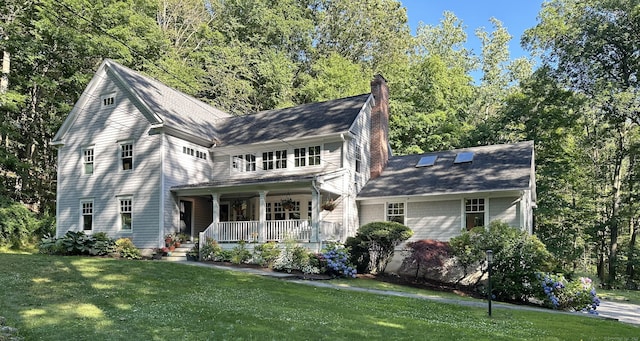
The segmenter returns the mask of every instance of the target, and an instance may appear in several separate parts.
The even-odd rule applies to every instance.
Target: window
[[[274,205],[273,206],[274,220],[285,220],[285,211],[283,207],[281,202],[276,202],[272,204]]]
[[[125,143],[121,144],[121,158],[122,170],[129,170],[133,169],[133,144],[131,143]]]
[[[357,173],[360,173],[361,172],[362,154],[361,147],[358,145],[356,145],[355,154],[355,169]]]
[[[287,151],[285,150],[275,151],[276,155],[276,169],[286,169],[287,167]]]
[[[272,152],[264,152],[263,155],[263,170],[272,170],[274,167],[274,161],[273,163],[274,153]]]
[[[83,231],[92,231],[93,229],[93,200],[83,200],[82,202],[81,200],[81,205],[82,227]]]
[[[307,210],[307,217],[310,221],[312,218],[312,211],[313,213],[312,205],[312,201],[308,201]]]
[[[289,214],[288,219],[300,219],[300,201],[294,201],[294,205],[292,209],[289,210]]]
[[[387,208],[386,213],[387,217],[387,221],[391,221],[396,222],[403,224],[404,224],[405,211],[404,207],[404,203],[399,202],[396,202],[392,203],[387,203]]]
[[[232,166],[235,171],[240,172],[247,172],[256,171],[256,159],[255,155],[251,154],[246,154],[244,155],[239,155],[233,156]]]
[[[272,209],[272,203],[268,202],[266,204],[266,220],[273,220],[271,219]]]
[[[83,155],[84,173],[85,175],[89,175],[93,174],[94,168],[94,149],[92,148],[87,148],[83,150]]]
[[[321,151],[320,146],[314,146],[308,148],[308,161],[309,166],[316,165],[320,165],[320,159],[321,161],[320,152]]]
[[[294,163],[295,167],[304,167],[306,164],[306,149],[304,148],[298,148],[294,149]]]
[[[120,218],[121,230],[129,231],[132,230],[132,198],[120,198],[119,201],[119,208]]]
[[[187,155],[194,156],[200,159],[206,160],[207,158],[207,153],[205,152],[200,151],[189,147],[183,146],[183,153]]]
[[[485,199],[465,199],[465,213],[466,229],[470,230],[475,227],[485,225],[484,219],[485,205]]]

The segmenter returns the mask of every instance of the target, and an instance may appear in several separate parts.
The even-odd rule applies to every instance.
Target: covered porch
[[[321,188],[314,177],[299,177],[291,179],[284,178],[267,180],[246,179],[242,181],[235,180],[220,184],[213,183],[172,188],[172,192],[180,210],[180,230],[190,230],[193,237],[198,237],[201,243],[210,238],[222,244],[233,244],[243,241],[250,243],[262,243],[271,241],[280,242],[291,240],[301,243],[311,244],[344,239],[342,197],[339,189]]]

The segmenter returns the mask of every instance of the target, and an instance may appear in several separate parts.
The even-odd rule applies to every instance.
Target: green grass
[[[487,318],[485,309],[435,303],[429,301],[313,287],[242,273],[153,261],[128,261],[103,258],[68,257],[16,254],[0,254],[0,315],[6,317],[8,324],[17,328],[24,340],[222,340],[226,339],[261,340],[357,340],[361,339],[412,340],[419,339],[442,340],[577,340],[637,338],[640,328],[618,322],[577,315],[495,309],[493,318]]]
[[[613,301],[617,301],[626,303],[630,303],[640,305],[640,291],[636,290],[635,291],[631,290],[626,290],[622,289],[612,290],[598,289],[597,291],[598,295],[601,299]]]

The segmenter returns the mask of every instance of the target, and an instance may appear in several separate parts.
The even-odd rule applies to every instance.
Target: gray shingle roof
[[[347,132],[368,99],[369,93],[350,97],[322,102],[306,104],[288,108],[264,111],[251,115],[223,119],[218,127],[219,146],[249,144],[265,141],[296,138],[300,137],[317,136],[334,133]]]
[[[216,127],[222,118],[229,117],[230,115],[188,95],[134,71],[111,60],[106,60],[105,64],[123,80],[128,84],[130,89],[156,114],[169,126],[194,135],[213,141],[216,131]]]
[[[483,192],[488,191],[529,189],[533,164],[533,151],[534,145],[532,141],[518,143],[478,147],[416,155],[398,156],[390,158],[388,165],[379,177],[371,180],[367,183],[359,194],[357,198],[366,198],[392,196],[430,195],[472,192]],[[473,161],[469,163],[453,164],[457,153],[463,151],[474,151]],[[437,155],[437,159],[433,166],[415,168],[421,156]]]

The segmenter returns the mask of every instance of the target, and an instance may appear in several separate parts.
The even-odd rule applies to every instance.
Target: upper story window
[[[262,159],[263,161],[263,170],[270,170],[274,169],[274,152],[264,152],[263,155]]]
[[[306,148],[297,148],[295,149],[294,150],[294,166],[297,167],[302,167],[306,166]]]
[[[252,154],[247,154],[243,155],[237,155],[233,156],[232,163],[233,170],[237,172],[251,172],[256,171],[256,156]]]
[[[283,169],[287,168],[287,150],[280,150],[275,152],[276,159],[275,168],[278,169]]]
[[[405,206],[403,202],[387,202],[386,216],[386,220],[400,223],[404,225],[405,215]]]
[[[200,159],[206,160],[207,158],[207,154],[208,153],[197,150],[194,149],[189,147],[183,146],[183,154],[184,154],[196,157]]]
[[[319,165],[321,159],[320,154],[321,150],[320,146],[314,146],[306,148],[298,148],[294,149],[294,167],[302,167],[306,166]]]
[[[101,103],[103,107],[107,107],[115,105],[115,100],[116,94],[114,93],[110,94],[109,94],[101,96]]]
[[[308,147],[308,161],[309,166],[316,165],[320,165],[321,157],[321,150],[320,146],[311,146],[313,147]]]
[[[89,175],[93,174],[94,170],[94,150],[91,146],[90,148],[87,148],[83,149],[83,170],[85,175]]]
[[[81,213],[82,221],[81,220],[83,232],[84,231],[92,231],[93,229],[93,200],[82,200],[81,203]]]
[[[128,231],[132,231],[132,198],[129,197],[125,198],[119,198],[119,202],[120,224],[121,230]]]
[[[485,226],[485,199],[479,198],[474,199],[465,199],[465,225],[467,230],[470,230],[475,227],[480,226]]]
[[[121,154],[120,156],[121,160],[121,164],[122,170],[132,170],[133,168],[133,144],[131,143],[123,143],[120,145],[121,149]]]

